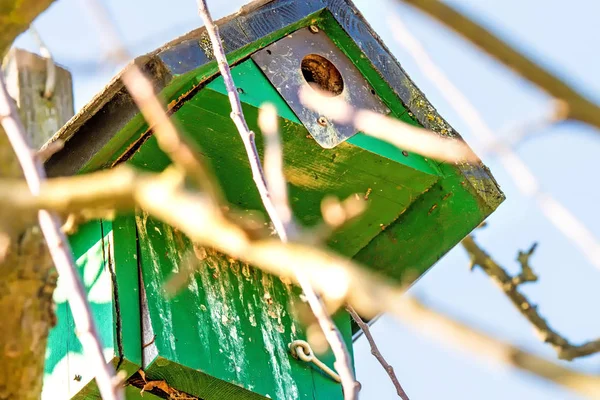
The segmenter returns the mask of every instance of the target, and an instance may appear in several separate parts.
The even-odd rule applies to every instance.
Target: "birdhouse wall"
[[[144,366],[148,379],[165,381],[172,387],[206,400],[219,399],[343,399],[340,385],[311,365],[292,357],[288,346],[293,340],[306,339],[303,325],[295,316],[295,312],[306,311],[306,305],[300,297],[298,289],[291,284],[210,250],[193,246],[182,234],[142,213],[136,216],[140,248],[140,263],[145,291],[144,306]],[[335,321],[351,349],[351,329],[348,314],[340,313]],[[332,356],[328,353],[317,355],[328,365],[332,366]],[[171,295],[164,288],[170,288]]]
[[[291,206],[299,224],[312,229],[321,223],[321,201],[329,194],[341,199],[358,195],[367,201],[366,213],[332,233],[323,244],[331,250],[355,260],[379,274],[404,284],[415,280],[484,219],[505,199],[489,171],[480,163],[443,164],[400,149],[359,132],[331,148],[322,148],[297,116],[297,111],[263,71],[255,54],[300,30],[319,31],[337,49],[337,57],[347,56],[346,66],[364,78],[366,86],[392,117],[412,125],[425,127],[440,135],[458,137],[457,133],[440,117],[348,0],[260,0],[220,23],[220,30],[247,121],[255,136],[262,157],[263,138],[257,125],[258,108],[267,101],[277,108]],[[341,399],[341,388],[326,376],[292,358],[285,347],[293,338],[304,338],[305,332],[291,310],[302,303],[296,288],[238,262],[194,247],[179,233],[144,214],[120,217],[112,223],[92,221],[71,238],[91,298],[100,290],[106,300],[99,308],[93,304],[95,318],[100,325],[108,359],[131,378],[128,396],[138,397],[141,377],[131,376],[139,366],[147,370],[147,379],[157,379],[206,400],[224,398],[292,398]],[[265,213],[250,172],[243,145],[229,116],[230,106],[205,30],[200,29],[136,60],[164,98],[168,113],[181,132],[199,146],[232,209],[253,211],[260,219]],[[120,79],[116,79],[53,138],[66,141],[64,149],[52,156],[46,165],[50,177],[92,172],[125,163],[149,171],[160,172],[171,164]],[[58,387],[68,396],[83,388],[74,398],[96,398],[95,387],[81,357],[72,320],[64,302],[59,299],[59,324],[49,340],[46,388]],[[199,270],[172,298],[164,294],[165,283],[192,260]],[[348,343],[351,335],[349,316],[342,312],[335,318]],[[112,285],[91,284],[108,280]],[[332,366],[330,355],[322,356]],[[86,275],[97,277],[87,283]]]
[[[106,360],[128,377],[140,369],[142,358],[138,266],[136,258],[136,235],[134,222],[121,217],[113,221],[92,221],[80,226],[77,232],[70,237],[70,243],[80,276],[83,282],[104,350]],[[57,325],[50,331],[46,356],[44,382],[42,399],[89,399],[99,395],[93,378],[95,371],[83,354],[83,349],[79,341],[72,313],[67,302],[67,288],[59,278],[55,294]]]

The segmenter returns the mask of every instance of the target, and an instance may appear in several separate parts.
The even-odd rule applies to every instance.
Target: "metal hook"
[[[322,370],[334,380],[339,383],[341,383],[341,379],[339,375],[320,360],[315,356],[313,351],[308,342],[301,340],[295,340],[289,344],[289,348],[292,355],[293,356],[305,362],[314,364]]]

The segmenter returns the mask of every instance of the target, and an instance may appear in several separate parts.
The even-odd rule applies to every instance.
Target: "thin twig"
[[[381,353],[371,333],[368,325],[362,319],[359,314],[355,311],[353,307],[348,305],[346,309],[350,315],[363,332],[369,343],[372,355],[377,359],[388,375],[394,386],[399,397],[404,400],[409,400],[408,396],[402,387],[395,373],[394,369],[385,359]]]
[[[283,173],[283,156],[278,128],[278,118],[276,110],[273,105],[266,105],[261,108],[259,116],[259,125],[265,137],[265,162],[268,191],[274,203],[274,208],[277,213],[274,217],[281,221],[281,225],[286,229],[286,237],[279,236],[283,242],[298,240],[298,231],[293,220],[293,215],[289,205],[286,182]],[[350,399],[356,398],[359,387],[355,380],[351,365],[350,357],[341,335],[326,309],[320,297],[314,289],[309,278],[302,268],[296,268],[294,273],[315,316],[336,358],[335,367],[340,376],[345,398]]]
[[[167,114],[156,94],[151,82],[133,61],[125,69],[121,75],[121,79],[144,117],[153,131],[159,146],[179,168],[187,174],[196,184],[207,192],[214,203],[212,207],[216,212],[220,209],[215,206],[221,203],[222,195],[215,183],[210,170],[199,155],[201,154],[197,146],[179,132]],[[97,0],[88,0],[88,4],[92,10],[94,20],[102,31],[102,37],[116,60],[120,62],[129,61],[131,57],[124,45],[105,7]]]
[[[213,52],[226,87],[232,110],[231,117],[237,129],[244,144],[254,180],[263,204],[281,240],[286,243],[294,233],[285,229],[291,225],[285,226],[284,222],[289,216],[281,216],[277,211],[285,211],[286,206],[278,210],[271,197],[255,143],[255,133],[249,130],[244,116],[238,94],[222,44],[218,29],[214,23],[207,6],[205,0],[197,0],[198,9],[212,44]],[[333,322],[325,307],[302,268],[295,270],[295,275],[305,295],[310,306],[320,325],[335,356],[335,367],[341,378],[345,399],[352,400],[357,398],[359,386],[355,379],[348,350],[339,331]],[[274,182],[270,185],[285,188],[285,182],[281,183]],[[280,156],[281,150],[275,150]],[[271,140],[270,144],[278,144]]]
[[[399,314],[401,323],[407,325],[419,333],[449,346],[451,350],[464,350],[483,361],[514,367],[562,386],[591,399],[597,399],[600,392],[600,376],[574,370],[519,348],[505,341],[496,338],[474,328],[471,323],[466,323],[453,316],[449,316],[446,311],[431,308],[421,300],[404,296],[402,302],[402,308]]]
[[[532,325],[544,342],[550,344],[557,352],[559,359],[570,360],[600,352],[600,338],[580,345],[573,345],[563,336],[550,327],[546,320],[538,313],[537,306],[532,304],[519,290],[519,286],[524,282],[533,281],[537,279],[529,264],[529,258],[533,253],[535,245],[527,253],[520,252],[518,258],[522,271],[518,276],[512,277],[483,250],[474,240],[472,236],[468,236],[461,242],[471,259],[472,266],[480,266],[485,273],[496,282],[517,309]]]
[[[278,127],[278,117],[276,108],[271,104],[267,103],[261,107],[259,112],[258,123],[265,140],[264,164],[265,166],[265,179],[268,186],[268,191],[273,203],[275,209],[285,231],[288,232],[288,237],[295,237],[297,232],[293,219],[293,214],[289,204],[288,196],[287,185],[283,172],[283,154]]]
[[[463,141],[452,137],[445,137],[424,129],[410,125],[402,121],[365,109],[356,109],[343,100],[331,98],[321,94],[316,88],[302,88],[299,94],[300,100],[305,106],[318,112],[339,123],[353,125],[360,131],[368,135],[387,142],[401,149],[417,153],[441,161],[454,162],[467,161],[476,162],[480,160]]]
[[[519,75],[528,81],[533,83],[551,96],[564,102],[567,106],[567,118],[580,121],[600,129],[600,107],[570,86],[547,69],[530,59],[503,40],[478,23],[441,1],[437,0],[398,0],[422,11],[462,36],[471,43],[475,45],[499,62],[510,68]]]
[[[61,230],[61,224],[57,215],[41,208],[38,213],[39,224],[46,241],[51,256],[60,278],[69,288],[67,292],[67,298],[77,330],[78,337],[91,366],[96,370],[95,375],[99,390],[105,400],[115,400],[123,398],[122,390],[115,380],[115,372],[111,364],[106,362],[99,336],[86,295],[85,289],[81,281],[66,237]],[[33,196],[39,195],[41,186],[46,177],[43,166],[36,158],[33,151],[26,142],[25,130],[15,106],[7,91],[3,75],[0,72],[0,121],[16,154],[22,169],[28,186]]]
[[[478,111],[468,99],[452,82],[433,61],[418,40],[412,35],[399,18],[395,17],[392,24],[396,38],[403,47],[408,51],[424,74],[436,87],[444,97],[449,105],[453,108],[469,127],[472,132],[484,144],[495,143],[493,149],[518,188],[525,195],[531,197],[536,201],[545,217],[564,235],[581,250],[591,264],[600,269],[600,240],[569,210],[550,194],[542,190],[541,186],[534,174],[525,163],[511,147],[502,141],[498,141],[496,136]],[[436,0],[427,3],[438,3]]]

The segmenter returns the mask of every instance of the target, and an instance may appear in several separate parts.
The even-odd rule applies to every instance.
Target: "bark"
[[[56,276],[50,260],[44,240],[37,226],[28,224],[18,215],[12,215],[0,209],[0,314],[2,318],[0,332],[0,400],[9,399],[33,400],[40,398],[47,339],[49,330],[55,323],[52,296],[56,281]],[[26,30],[34,18],[48,7],[54,0],[0,0],[0,55],[4,54],[18,34]],[[0,127],[0,178],[22,178],[22,172],[4,131]]]
[[[30,227],[20,235],[12,235],[10,245],[0,265],[0,313],[2,317],[2,327],[0,331],[0,399],[19,399],[28,400],[39,399],[42,387],[43,373],[46,346],[49,329],[54,325],[55,319],[53,308],[52,295],[55,285],[56,277],[49,258],[46,247],[40,232],[36,227]]]
[[[4,55],[16,37],[27,29],[32,21],[52,4],[55,0],[0,0],[0,27],[2,27],[0,31],[0,55]]]

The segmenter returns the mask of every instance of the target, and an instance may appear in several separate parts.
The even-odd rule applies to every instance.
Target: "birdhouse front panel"
[[[322,223],[321,204],[328,195],[343,199],[355,195],[367,201],[366,212],[326,237],[324,246],[337,253],[350,257],[379,275],[403,285],[414,281],[494,210],[504,198],[489,171],[480,163],[449,164],[435,161],[363,134],[351,125],[332,121],[299,101],[299,91],[319,89],[331,98],[342,99],[356,108],[378,112],[415,126],[422,126],[444,136],[459,137],[422,95],[351,3],[344,0],[262,0],[246,6],[239,13],[218,23],[248,125],[256,134],[257,147],[262,158],[263,138],[257,123],[259,106],[269,102],[277,109],[284,161],[283,170],[288,185],[291,207],[299,223],[310,232]],[[84,280],[88,269],[101,272],[111,285],[104,291],[108,305],[93,310],[102,328],[108,359],[128,376],[128,393],[146,387],[150,393],[164,397],[175,392],[206,400],[226,398],[343,399],[340,385],[324,372],[295,358],[288,347],[292,341],[307,338],[305,303],[298,288],[243,263],[194,244],[178,231],[140,211],[109,221],[94,222],[73,236],[73,243],[82,243],[78,254],[91,254],[80,260]],[[243,144],[230,117],[229,99],[205,30],[200,28],[135,61],[147,74],[166,103],[169,116],[183,134],[197,144],[213,172],[233,213],[249,213],[265,222],[267,218],[251,174]],[[64,149],[53,155],[45,165],[50,176],[92,172],[125,163],[146,171],[161,172],[171,164],[118,77],[54,137],[65,141]],[[72,383],[74,368],[49,368],[47,382],[67,382],[79,391],[73,398],[93,398],[95,387],[88,374],[77,373],[78,384]],[[76,340],[66,310],[50,340],[49,365],[58,365],[65,350],[63,340]],[[340,310],[335,320],[350,348],[353,328],[348,315]],[[318,355],[331,367],[331,354]]]

